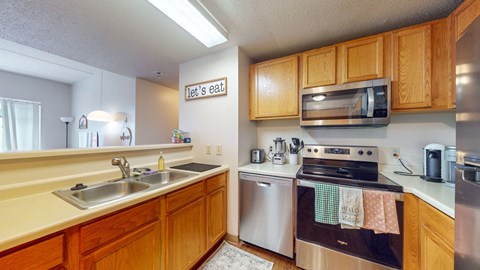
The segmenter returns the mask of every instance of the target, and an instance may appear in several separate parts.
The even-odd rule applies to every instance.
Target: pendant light
[[[100,110],[95,110],[91,112],[87,115],[87,119],[91,121],[107,122],[111,121],[112,117],[111,117],[110,113],[107,112],[101,109],[103,109],[103,69],[101,72],[101,84],[100,103]]]

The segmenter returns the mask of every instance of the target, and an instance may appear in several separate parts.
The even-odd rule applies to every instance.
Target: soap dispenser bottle
[[[164,161],[163,154],[164,153],[160,152],[160,155],[158,159],[158,171],[160,172],[164,170]]]

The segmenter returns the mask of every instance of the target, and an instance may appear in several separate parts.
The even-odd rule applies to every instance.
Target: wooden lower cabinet
[[[144,203],[139,204],[130,208],[85,224],[79,226],[78,230],[72,230],[72,238],[78,237],[77,245],[70,247],[75,249],[78,244],[79,261],[79,269],[92,270],[121,270],[136,269],[143,270],[160,269],[161,263],[161,233],[160,210],[164,202],[163,198],[158,198]]]
[[[31,270],[46,269],[61,269],[64,267],[65,259],[64,250],[65,238],[64,233],[39,242],[29,245],[9,254],[0,257],[0,269],[5,270],[26,270],[33,269]]]
[[[201,258],[206,251],[205,217],[205,200],[203,197],[185,206],[179,210],[167,216],[166,220],[167,226],[167,269],[189,269]]]
[[[227,219],[226,215],[227,213],[227,192],[226,187],[222,187],[208,194],[207,195],[206,215],[207,219],[207,247],[210,248],[213,246],[226,235],[227,225],[226,221]]]
[[[222,240],[226,234],[227,216],[227,172],[211,177],[203,181],[173,192],[166,195],[166,242],[166,269],[189,269],[196,265],[209,249]],[[192,197],[196,200],[192,202]]]
[[[160,269],[160,245],[159,241],[160,231],[160,222],[156,221],[122,237],[109,243],[105,246],[85,255],[80,258],[80,269],[103,270],[124,270],[137,269],[141,270]]]
[[[428,204],[420,200],[419,204],[420,220],[419,232],[420,244],[420,269],[434,269],[443,270],[454,269],[454,220],[442,213]]]
[[[78,225],[5,251],[0,252],[0,270],[39,270],[57,269],[80,270],[124,270],[189,269],[196,265],[202,257],[226,235],[227,215],[227,179],[228,171],[217,175],[159,197]]]
[[[405,194],[404,245],[404,269],[409,270],[417,269],[426,270],[434,269],[447,270],[454,269],[454,220],[433,207],[427,203],[410,194]]]

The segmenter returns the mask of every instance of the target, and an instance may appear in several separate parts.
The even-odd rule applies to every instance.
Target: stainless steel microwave
[[[301,91],[301,118],[300,125],[303,127],[350,127],[373,126],[387,126],[390,122],[390,89],[391,87],[389,79],[378,79],[374,80],[320,87],[310,88],[306,88]]]

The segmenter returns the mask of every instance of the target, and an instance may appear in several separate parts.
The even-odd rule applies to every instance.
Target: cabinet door
[[[420,218],[420,263],[420,269],[443,269],[447,270],[454,269],[454,223],[452,219],[421,200],[419,204]]]
[[[336,83],[336,47],[327,47],[302,54],[303,72],[303,88],[322,86],[327,85],[331,85]]]
[[[403,252],[403,269],[408,270],[417,270],[419,266],[419,256],[420,258],[419,249],[419,199],[414,195],[405,192],[404,199],[404,237]]]
[[[212,247],[215,243],[224,237],[226,233],[227,219],[227,198],[226,189],[227,188],[223,187],[207,195],[207,244],[208,248]]]
[[[160,232],[160,223],[157,221],[122,237],[86,255],[81,257],[80,269],[97,270],[124,270],[139,269],[141,270],[160,269],[160,244],[159,240]]]
[[[343,82],[350,82],[381,78],[383,77],[383,36],[377,36],[375,37],[352,41],[342,45],[343,73]]]
[[[258,119],[281,118],[290,118],[298,116],[298,100],[299,96],[298,81],[298,58],[296,55],[257,64],[251,66],[250,73],[251,78],[250,95],[250,118],[253,120]]]
[[[167,216],[166,220],[167,226],[167,269],[177,270],[190,268],[200,259],[206,250],[205,207],[205,200],[203,197],[190,204]]]
[[[462,35],[464,31],[480,14],[480,0],[465,0],[453,13],[455,29],[455,37],[457,41]]]
[[[431,26],[429,25],[422,26],[399,31],[393,33],[393,69],[392,92],[392,109],[427,108],[431,106]]]
[[[49,269],[63,265],[64,261],[64,247],[65,237],[63,234],[30,246],[2,257],[0,257],[0,269],[5,270],[14,270],[19,269],[26,270],[30,269],[34,270],[41,269]]]

